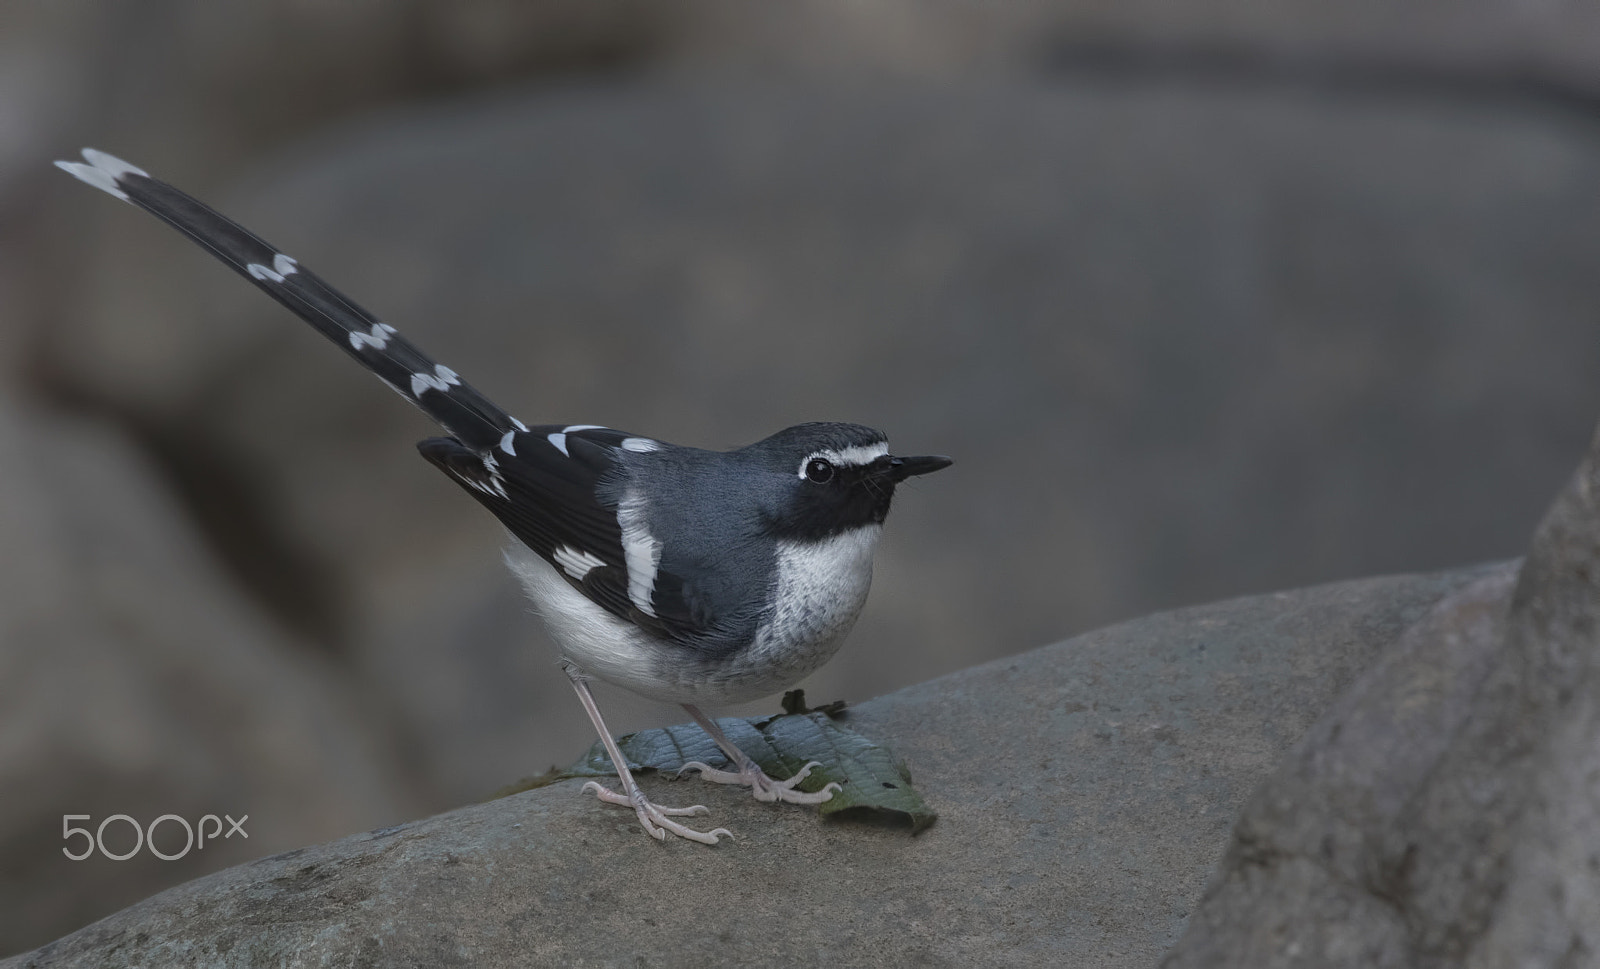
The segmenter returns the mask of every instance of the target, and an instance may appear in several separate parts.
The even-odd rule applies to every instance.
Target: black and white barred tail
[[[86,183],[148,211],[189,237],[307,322],[443,426],[463,444],[475,451],[488,451],[515,431],[527,431],[526,427],[396,332],[298,263],[246,229],[187,194],[116,157],[88,147],[82,151],[84,162],[57,161],[55,165]]]

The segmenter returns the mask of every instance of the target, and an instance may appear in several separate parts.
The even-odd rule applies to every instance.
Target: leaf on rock
[[[727,736],[772,778],[789,778],[809,761],[821,762],[797,788],[812,793],[832,781],[842,785],[830,800],[818,806],[821,815],[852,814],[878,815],[910,826],[913,835],[927,828],[937,817],[912,786],[910,774],[890,750],[838,724],[821,711],[750,719],[730,718],[716,720]],[[688,761],[701,761],[717,769],[730,765],[727,758],[698,724],[683,724],[626,735],[617,741],[630,769],[676,773]],[[539,780],[616,776],[604,746],[597,741],[578,763]]]

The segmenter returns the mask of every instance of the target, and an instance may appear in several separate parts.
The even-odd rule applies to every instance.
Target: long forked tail
[[[431,359],[399,334],[299,264],[252,233],[182,191],[153,178],[139,168],[106,153],[87,147],[83,152],[84,162],[56,161],[55,165],[86,183],[140,207],[176,228],[307,322],[474,450],[487,450],[513,432],[527,428],[461,380],[455,372]]]

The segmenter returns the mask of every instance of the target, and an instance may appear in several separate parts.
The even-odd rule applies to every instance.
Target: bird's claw
[[[734,837],[728,829],[718,828],[708,832],[697,831],[671,820],[671,816],[688,816],[710,813],[704,805],[695,805],[688,807],[663,807],[652,802],[635,786],[633,794],[615,792],[594,781],[588,781],[581,787],[581,793],[592,793],[603,802],[633,807],[646,833],[657,840],[665,842],[668,832],[684,838],[706,844],[717,844],[721,837]]]
[[[721,784],[738,784],[749,788],[757,801],[803,804],[821,804],[831,799],[834,791],[843,789],[837,782],[830,782],[817,792],[801,792],[793,789],[808,776],[813,768],[822,766],[820,762],[811,761],[785,781],[774,780],[752,762],[740,771],[726,771],[713,768],[702,762],[687,762],[678,770],[678,776],[689,770],[697,771],[702,779]]]

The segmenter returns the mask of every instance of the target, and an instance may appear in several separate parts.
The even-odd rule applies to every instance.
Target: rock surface
[[[1345,693],[1244,811],[1218,878],[1181,943],[1163,964],[1171,969],[1218,966],[1435,967],[1575,967],[1600,965],[1600,533],[1600,439],[1597,435],[1591,453],[1541,525],[1512,593],[1510,576],[1496,575],[1470,587],[1408,634]]]
[[[941,819],[921,836],[856,822],[821,823],[807,810],[760,805],[732,790],[650,777],[646,786],[665,803],[703,801],[740,839],[710,849],[685,842],[658,844],[641,835],[628,812],[595,804],[571,782],[243,865],[170,890],[30,954],[0,964],[9,969],[54,966],[452,965],[881,966],[1150,965],[1176,940],[1215,864],[1238,806],[1328,703],[1438,602],[1508,585],[1512,564],[1433,575],[1366,580],[1238,600],[1148,617],[881,697],[849,711],[850,726],[894,745]]]
[[[173,884],[172,880],[345,832],[381,814],[398,820],[418,810],[385,743],[364,717],[349,685],[327,661],[287,635],[218,577],[214,562],[141,454],[105,425],[39,413],[0,399],[0,549],[0,847],[1,952],[41,943],[39,929],[85,922]],[[96,856],[76,863],[63,857],[63,815],[89,814],[91,826],[116,813],[146,824],[169,812],[194,822],[206,814],[250,815],[248,838],[224,839],[171,864],[144,855],[122,863]],[[112,825],[106,850],[119,854],[134,843],[129,830]]]

